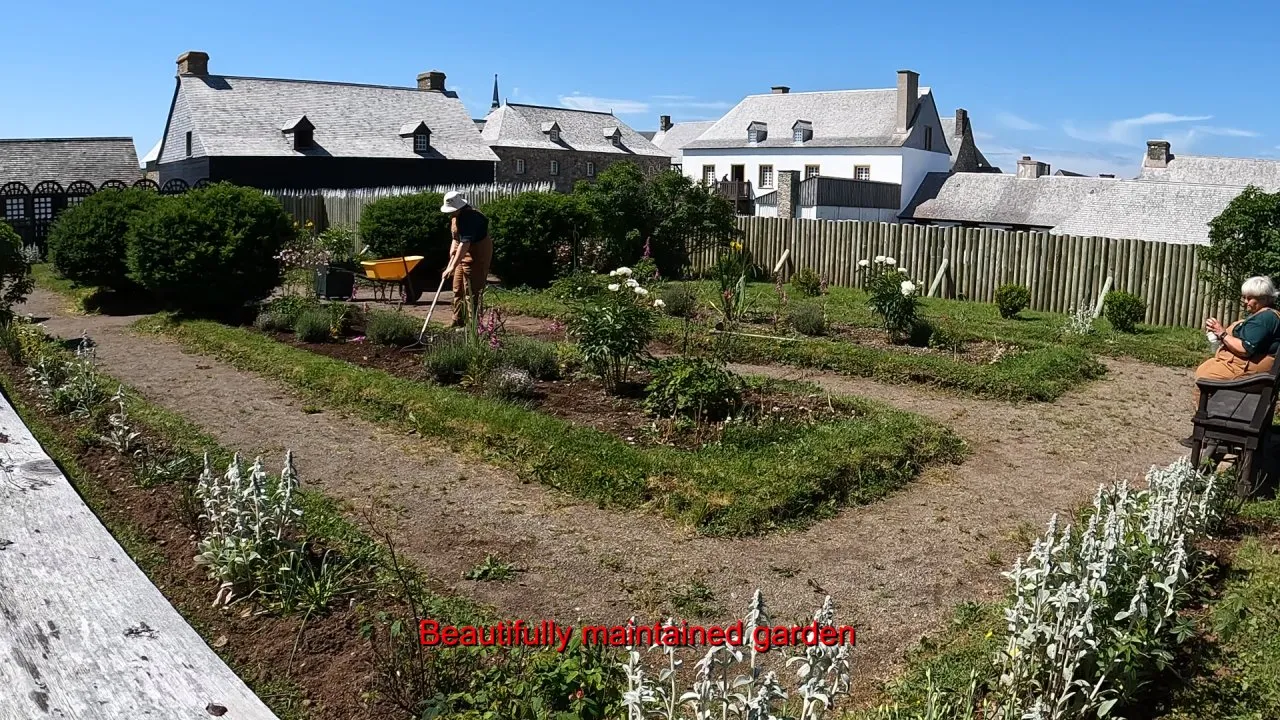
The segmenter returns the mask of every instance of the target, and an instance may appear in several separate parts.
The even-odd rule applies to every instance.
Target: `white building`
[[[930,89],[918,85],[918,74],[907,69],[897,72],[897,88],[793,93],[781,85],[768,94],[748,96],[694,140],[682,144],[682,173],[698,181],[743,183],[753,199],[776,190],[780,172],[796,171],[801,180],[817,176],[895,184],[901,187],[897,210],[904,209],[927,174],[952,170],[952,157],[946,132]]]

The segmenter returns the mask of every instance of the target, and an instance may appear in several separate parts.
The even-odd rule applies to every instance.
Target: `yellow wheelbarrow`
[[[416,304],[423,291],[415,281],[415,271],[422,266],[423,256],[413,255],[402,257],[381,259],[361,262],[366,279],[383,286],[398,286],[402,303]]]

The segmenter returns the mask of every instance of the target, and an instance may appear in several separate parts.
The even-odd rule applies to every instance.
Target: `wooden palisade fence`
[[[311,221],[319,231],[334,225],[347,225],[357,228],[364,207],[375,200],[390,196],[430,192],[443,193],[453,190],[460,191],[470,203],[478,207],[492,200],[525,192],[551,192],[551,183],[526,183],[522,184],[500,184],[457,186],[406,187],[370,188],[326,190],[271,190],[267,192],[280,200],[288,212],[299,222]]]
[[[795,270],[808,266],[835,286],[860,287],[857,261],[883,255],[892,257],[927,290],[945,259],[950,261],[940,295],[992,303],[997,288],[1004,283],[1020,283],[1031,289],[1031,310],[1066,312],[1083,304],[1092,308],[1110,276],[1112,289],[1134,292],[1147,302],[1146,324],[1198,327],[1207,316],[1234,320],[1240,313],[1235,301],[1213,301],[1199,273],[1199,246],[980,228],[941,227],[871,222],[739,217],[744,244],[760,267],[773,268],[790,251],[780,270],[785,280]],[[714,259],[714,250],[695,256],[694,269],[706,269]]]

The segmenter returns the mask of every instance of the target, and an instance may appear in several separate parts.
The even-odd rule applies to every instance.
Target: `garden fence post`
[[[1105,298],[1111,288],[1113,279],[1109,274],[1104,283],[1100,294],[1096,302],[1093,314],[1093,318],[1096,319],[1100,316],[1103,310]]]
[[[773,272],[776,276],[780,271],[785,266],[789,259],[791,254],[791,249],[787,248],[773,268]]]
[[[932,297],[938,289],[944,278],[947,275],[950,263],[950,259],[944,258],[926,294],[927,297]]]

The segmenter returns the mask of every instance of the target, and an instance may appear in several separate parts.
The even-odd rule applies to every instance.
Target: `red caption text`
[[[742,646],[750,643],[757,652],[765,652],[778,647],[855,644],[855,629],[850,626],[820,625],[816,623],[789,626],[783,625],[755,627],[748,633],[742,621],[723,626],[680,625],[585,625],[580,628],[547,620],[531,625],[521,620],[482,626],[442,624],[435,620],[423,619],[419,624],[420,643],[425,646],[458,646],[545,647],[564,652],[571,643],[576,631],[581,645],[626,647],[633,646]]]

